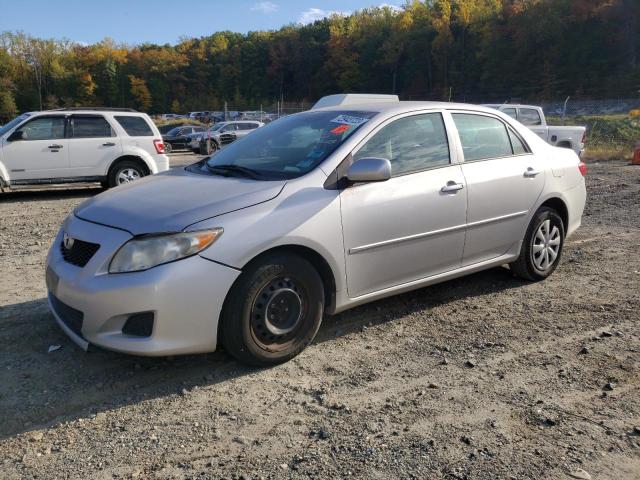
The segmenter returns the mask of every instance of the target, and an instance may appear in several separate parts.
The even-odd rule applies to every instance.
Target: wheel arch
[[[552,209],[556,211],[561,218],[564,224],[565,232],[568,228],[569,222],[569,213],[568,208],[565,202],[559,197],[550,197],[543,202],[539,207],[547,207]]]
[[[325,295],[325,308],[328,313],[332,313],[335,309],[336,301],[336,281],[335,274],[328,261],[318,252],[310,247],[297,244],[287,244],[283,245],[279,245],[264,251],[255,256],[244,265],[241,270],[245,270],[253,263],[268,255],[279,253],[293,253],[307,260],[316,270],[322,279]]]
[[[120,156],[111,162],[106,174],[108,179],[114,168],[120,163],[124,161],[131,161],[136,163],[143,167],[146,175],[152,174],[153,173],[149,165],[145,159],[140,156],[136,155],[129,154],[125,154]]]

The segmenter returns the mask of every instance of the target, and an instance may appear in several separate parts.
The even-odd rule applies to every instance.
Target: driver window
[[[62,139],[65,135],[65,118],[61,116],[53,116],[51,117],[42,117],[32,120],[21,127],[20,129],[24,134],[24,140],[39,140]]]
[[[443,119],[441,113],[432,113],[411,116],[397,120],[386,126],[374,135],[354,156],[354,161],[365,157],[387,158],[391,163],[393,176],[400,175],[446,165],[450,163],[449,147]]]

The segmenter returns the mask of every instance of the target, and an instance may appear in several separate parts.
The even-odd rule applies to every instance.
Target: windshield
[[[174,136],[178,134],[181,130],[181,129],[185,127],[177,127],[168,131],[165,135],[170,136]]]
[[[256,179],[287,179],[299,177],[311,171],[332,153],[351,135],[374,116],[377,112],[345,111],[325,111],[315,112],[311,111],[282,118],[264,127],[255,130],[250,134],[224,148],[201,164],[201,170],[208,170],[214,173],[223,168],[233,167],[237,173],[240,169],[253,172]]]
[[[9,131],[14,127],[29,117],[29,114],[25,113],[15,118],[8,123],[2,127],[0,129],[0,137],[2,136]]]

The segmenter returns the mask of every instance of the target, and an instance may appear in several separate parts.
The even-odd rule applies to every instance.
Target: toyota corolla
[[[204,160],[104,192],[78,206],[63,224],[48,255],[46,270],[49,304],[60,327],[85,350],[91,344],[122,352],[143,355],[170,355],[213,351],[220,345],[237,359],[257,366],[284,362],[301,352],[314,338],[323,317],[380,298],[505,264],[517,275],[531,282],[546,279],[559,264],[565,239],[579,227],[585,203],[585,166],[571,150],[551,147],[520,123],[496,110],[463,104],[398,101],[394,98],[342,95],[325,98],[312,110],[275,121]]]

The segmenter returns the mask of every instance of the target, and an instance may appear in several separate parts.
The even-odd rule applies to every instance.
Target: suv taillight
[[[583,177],[586,176],[587,171],[587,167],[585,163],[581,161],[578,166],[580,172]]]
[[[581,142],[584,146],[586,144],[587,138],[586,129],[584,133],[583,131],[583,135],[582,137]]]
[[[156,151],[158,154],[162,154],[165,153],[165,147],[163,141],[164,140],[154,139],[153,141]]]

